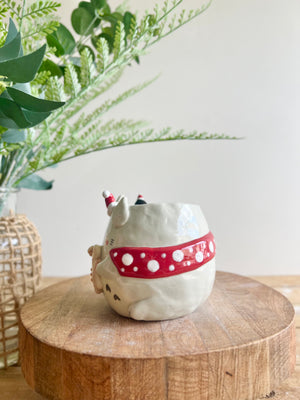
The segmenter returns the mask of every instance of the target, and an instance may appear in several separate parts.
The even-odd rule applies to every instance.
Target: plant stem
[[[6,159],[5,165],[4,166],[4,170],[2,171],[1,182],[0,181],[1,186],[8,186],[8,183],[9,177],[13,168],[16,163],[15,158],[16,160],[18,150],[15,150],[11,152]]]
[[[20,18],[19,27],[19,31],[21,32],[22,25],[25,12],[26,2],[26,0],[23,0],[22,9]]]

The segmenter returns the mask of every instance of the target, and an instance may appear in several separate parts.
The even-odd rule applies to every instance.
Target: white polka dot
[[[137,272],[138,271],[138,267],[135,266],[133,269],[134,272]]]
[[[128,266],[132,264],[133,260],[133,258],[131,254],[127,253],[123,255],[122,258],[122,263],[126,266]]]
[[[177,262],[181,262],[182,261],[184,257],[184,253],[180,250],[177,250],[173,252],[172,256],[173,260]]]
[[[117,252],[114,252],[113,256],[115,257],[119,254]]]
[[[207,257],[211,256],[210,255],[209,251],[207,254]]]
[[[125,272],[125,269],[123,268],[120,269],[122,270],[120,271]]]
[[[145,253],[141,253],[140,256],[141,258],[145,258],[146,254],[145,256]]]
[[[174,265],[170,265],[169,268],[170,271],[174,271],[175,270],[175,266]]]
[[[166,258],[166,253],[162,253],[161,257],[164,258]]]
[[[214,250],[214,245],[212,241],[210,241],[209,246],[210,251],[213,252]]]
[[[191,264],[191,262],[189,261],[187,261],[187,266],[190,266]]]
[[[193,248],[189,248],[189,252],[192,253],[193,253]]]
[[[195,257],[197,262],[200,262],[198,263],[202,262],[204,257],[203,258],[203,253],[200,251],[197,252]]]
[[[159,268],[160,267],[158,262],[155,260],[150,260],[147,265],[148,270],[152,272],[156,272]]]

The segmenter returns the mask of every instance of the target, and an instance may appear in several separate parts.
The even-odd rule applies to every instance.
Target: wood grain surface
[[[30,386],[50,399],[83,400],[113,399],[152,400],[168,399],[241,400],[274,397],[273,392],[292,372],[295,362],[294,309],[288,300],[278,292],[254,280],[233,274],[218,272],[212,295],[207,302],[195,312],[185,317],[171,321],[153,322],[139,322],[120,317],[109,309],[103,297],[93,293],[88,277],[71,279],[45,289],[28,302],[22,310],[21,339],[22,366],[25,377]]]

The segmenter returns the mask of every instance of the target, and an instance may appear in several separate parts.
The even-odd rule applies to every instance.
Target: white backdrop
[[[21,191],[18,211],[26,213],[39,229],[43,243],[44,275],[80,275],[89,273],[90,260],[86,250],[90,244],[101,243],[108,220],[104,203],[100,195],[103,189],[109,189],[116,195],[124,193],[132,204],[140,191],[148,202],[170,202],[174,201],[199,203],[217,240],[217,263],[218,269],[244,274],[296,274],[300,272],[300,242],[299,225],[300,221],[299,156],[300,135],[299,128],[300,59],[299,52],[300,27],[299,23],[300,1],[294,0],[284,3],[280,0],[215,0],[207,12],[153,48],[150,54],[143,58],[140,65],[128,69],[115,94],[158,73],[163,74],[152,86],[112,111],[109,117],[146,119],[158,128],[167,126],[239,136],[245,139],[237,141],[174,142],[132,146],[91,154],[63,164],[44,173],[43,177],[56,179],[53,190],[47,192]],[[63,0],[62,22],[69,25],[69,11],[77,6],[77,1]],[[131,0],[130,5],[132,11],[145,6],[151,8],[154,2]],[[198,7],[199,0],[185,0],[186,7]]]

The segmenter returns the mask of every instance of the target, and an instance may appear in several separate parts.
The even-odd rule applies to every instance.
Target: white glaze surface
[[[199,205],[176,203],[151,204],[128,206],[126,197],[120,197],[112,213],[105,237],[101,262],[96,266],[97,282],[101,281],[101,287],[106,299],[112,308],[121,315],[139,320],[159,320],[176,318],[192,312],[207,299],[212,289],[215,276],[215,258],[195,270],[167,277],[151,279],[136,278],[121,276],[111,259],[109,252],[114,248],[131,246],[136,247],[160,247],[177,245],[202,237],[210,231]],[[181,260],[182,254],[178,251],[174,251],[174,261]],[[129,254],[124,257],[124,266],[132,261]],[[155,259],[150,266],[155,273]]]

